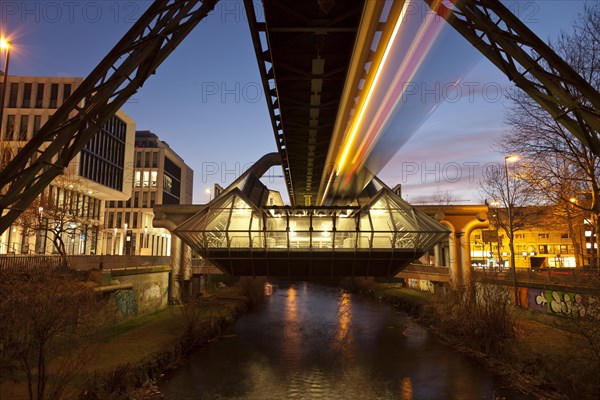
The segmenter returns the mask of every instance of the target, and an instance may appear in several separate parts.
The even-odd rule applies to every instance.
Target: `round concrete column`
[[[171,239],[171,264],[170,293],[169,304],[179,304],[181,301],[181,283],[184,277],[184,270],[182,266],[182,260],[183,256],[182,249],[182,240],[172,234]]]
[[[487,217],[484,213],[476,214],[476,219],[471,221],[464,226],[461,232],[460,242],[459,245],[461,253],[463,282],[466,286],[470,284],[472,277],[471,253],[470,244],[470,237],[473,230],[478,229],[489,228],[489,222]]]

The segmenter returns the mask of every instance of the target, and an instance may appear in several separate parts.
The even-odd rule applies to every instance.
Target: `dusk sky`
[[[125,106],[123,110],[136,121],[138,130],[151,130],[170,145],[195,172],[194,203],[202,203],[208,200],[206,189],[217,183],[226,186],[246,167],[263,155],[276,149],[242,1],[226,0],[220,2],[212,15],[199,25]],[[478,183],[482,164],[502,160],[503,155],[492,151],[492,143],[505,132],[504,118],[507,102],[500,91],[511,91],[512,85],[489,61],[476,54],[479,61],[463,80],[460,101],[444,101],[379,175],[388,185],[403,184],[403,198],[416,204],[425,201],[437,192],[451,191],[453,199],[471,204],[479,203]],[[0,6],[0,31],[14,42],[10,68],[10,75],[85,77],[117,42],[152,1],[1,1]],[[554,40],[561,30],[570,30],[571,22],[584,7],[584,0],[546,0],[542,1],[521,1],[511,7],[523,21],[544,40]],[[274,177],[272,187],[283,191],[283,179]],[[438,82],[443,88],[448,82]],[[470,47],[464,40],[461,46]]]

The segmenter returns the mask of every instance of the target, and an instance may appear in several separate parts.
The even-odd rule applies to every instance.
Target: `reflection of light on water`
[[[351,328],[352,320],[351,295],[344,291],[340,291],[340,299],[338,304],[337,317],[336,350],[342,354],[348,354],[350,351],[348,347],[352,340]]]
[[[264,285],[264,295],[267,296],[271,296],[273,292],[273,288],[272,284],[271,284],[267,282]]]
[[[296,297],[297,293],[296,287],[292,286],[287,290],[286,312],[286,316],[288,321],[297,321],[297,301]]]
[[[412,382],[410,378],[408,377],[404,377],[401,382],[401,399],[404,400],[412,400],[413,398],[413,393]]]

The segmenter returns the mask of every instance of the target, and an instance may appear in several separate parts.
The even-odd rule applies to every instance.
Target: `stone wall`
[[[103,312],[107,321],[119,322],[125,320],[140,317],[164,309],[168,304],[169,280],[170,268],[147,268],[143,269],[115,271],[103,274],[104,285],[98,289],[103,293],[105,304]],[[108,286],[106,281],[111,282]]]

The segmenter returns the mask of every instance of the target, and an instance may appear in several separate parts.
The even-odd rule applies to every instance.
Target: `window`
[[[130,226],[130,212],[125,212],[125,217],[124,224],[126,224],[127,224],[129,228]],[[124,225],[122,226],[125,227]]]
[[[562,233],[561,236],[562,239],[569,239],[571,238],[569,233]]]
[[[560,253],[562,254],[569,253],[569,246],[567,245],[560,245]]]
[[[15,122],[16,116],[14,115],[8,115],[7,118],[5,133],[4,140],[13,140],[14,134]]]
[[[41,126],[41,116],[39,115],[35,115],[34,118],[33,133],[34,135],[40,130]]]
[[[108,215],[108,228],[113,228],[114,220],[114,214],[113,212],[109,212]]]
[[[157,176],[158,172],[156,171],[151,171],[151,179],[150,184],[151,182],[151,187],[157,187]]]
[[[44,92],[44,84],[38,84],[37,87],[36,99],[35,106],[37,108],[43,108]]]
[[[32,83],[25,83],[24,85],[24,89],[22,103],[22,108],[30,108],[31,106]]]
[[[138,228],[138,214],[139,213],[135,212],[133,214],[133,229]]]
[[[144,162],[144,166],[145,168],[149,168],[150,166],[150,161],[151,153],[147,152],[145,152]]]
[[[539,233],[538,235],[538,239],[548,239],[550,238],[550,234],[548,233]]]
[[[141,187],[141,173],[140,171],[136,171],[135,173],[134,184],[135,187]]]
[[[70,97],[72,88],[71,84],[64,84],[63,91],[63,103]]]
[[[156,199],[156,194],[155,192],[151,192],[150,195],[150,207],[154,207]]]
[[[57,108],[58,92],[58,84],[51,84],[51,88],[49,108]]]
[[[137,151],[136,156],[136,161],[135,166],[136,168],[140,168],[142,163],[141,158],[142,160],[142,153],[141,151]]]
[[[152,162],[152,166],[153,168],[157,168],[158,166],[158,152],[153,152],[152,155],[153,159]]]
[[[150,175],[149,171],[144,171],[143,174],[143,187],[149,187],[149,179]]]
[[[25,141],[27,140],[28,122],[28,115],[21,115],[19,131],[18,140],[21,141]]]
[[[17,101],[18,97],[19,85],[18,83],[11,83],[10,86],[10,92],[9,97],[8,108],[17,108]]]
[[[139,192],[136,191],[134,194],[134,201],[133,208],[140,207],[139,200]]]
[[[122,226],[122,214],[121,212],[117,212],[116,215],[116,223],[115,228],[118,228]]]
[[[546,245],[539,245],[539,253],[542,254],[548,254],[548,246]]]
[[[171,192],[172,188],[172,179],[170,176],[166,175],[164,175],[163,190],[166,192]]]
[[[515,235],[515,239],[525,239],[525,234],[515,234],[514,237]]]
[[[142,197],[142,207],[144,208],[148,207],[148,194],[147,192],[143,192]]]

